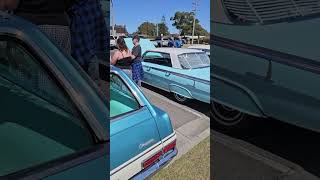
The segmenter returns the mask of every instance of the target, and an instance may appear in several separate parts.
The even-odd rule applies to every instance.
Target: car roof
[[[174,68],[182,69],[181,65],[179,61],[178,56],[179,55],[187,53],[204,53],[203,51],[194,49],[182,48],[156,48],[151,50],[145,51],[148,52],[165,53],[170,54],[172,66]]]
[[[193,49],[191,48],[200,49],[208,49],[209,50],[210,49],[210,45],[199,44],[193,45],[192,45],[187,48]]]
[[[158,52],[172,54],[178,55],[186,53],[203,53],[202,51],[194,49],[182,48],[154,48],[156,49],[148,50],[150,52]]]

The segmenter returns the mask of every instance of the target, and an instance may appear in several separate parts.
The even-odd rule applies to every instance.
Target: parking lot
[[[212,127],[211,136],[211,140],[212,146],[211,151],[213,155],[213,177],[218,180],[223,179],[240,179],[255,180],[284,179],[286,180],[319,179],[320,175],[320,157],[318,154],[320,147],[319,142],[320,134],[284,123],[273,119],[266,119],[252,118],[252,125],[247,129],[236,131],[231,133],[223,130]]]
[[[177,158],[189,151],[193,147],[201,141],[210,135],[210,129],[209,108],[208,104],[197,101],[192,101],[186,105],[183,105],[175,102],[172,98],[170,93],[160,90],[144,84],[142,88],[143,91],[152,104],[164,110],[169,114],[176,132],[177,136],[177,148],[179,152]]]

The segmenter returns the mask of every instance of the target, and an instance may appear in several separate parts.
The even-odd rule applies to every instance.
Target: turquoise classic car
[[[210,60],[208,56],[205,52],[198,50],[193,49],[175,48],[157,48],[153,50],[147,50],[143,55],[143,62],[144,78],[143,82],[150,85],[172,93],[176,101],[181,103],[185,103],[191,99],[195,99],[206,103],[210,103]]]
[[[110,175],[111,179],[144,179],[153,174],[162,166],[170,160],[177,154],[176,143],[176,135],[171,123],[171,121],[167,113],[152,105],[143,94],[137,85],[121,70],[115,67],[111,66],[110,77],[110,148]]]
[[[0,12],[0,90],[1,100],[0,104],[1,110],[0,117],[0,160],[0,179],[27,179],[66,180],[75,179],[79,180],[96,179],[109,179],[109,154],[108,150],[109,144],[109,130],[107,125],[109,114],[109,104],[105,95],[84,72],[73,58],[66,55],[51,42],[46,35],[39,31],[36,26],[19,18]]]
[[[214,119],[220,124],[231,129],[248,125],[248,115],[259,117],[271,117],[295,125],[320,132],[320,110],[320,53],[319,49],[320,35],[320,5],[318,1],[299,0],[291,1],[271,1],[267,3],[261,0],[253,2],[249,1],[221,0],[215,0],[213,4],[214,11],[212,15],[212,40],[214,52],[212,56],[212,63],[213,99],[215,103],[212,103]]]

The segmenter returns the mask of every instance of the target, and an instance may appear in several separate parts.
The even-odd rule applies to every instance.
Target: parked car
[[[168,47],[168,44],[169,40],[170,39],[166,38],[161,39],[161,37],[157,37],[155,40],[157,43],[156,47]]]
[[[158,108],[150,103],[141,91],[139,87],[121,70],[112,66],[110,73],[110,115],[111,119],[110,126],[110,137],[111,141],[110,152],[111,179],[144,179],[153,174],[166,163],[172,159],[177,154],[176,143],[176,135],[171,123],[171,121],[167,113]]]
[[[117,48],[116,40],[117,38],[112,35],[110,35],[110,50],[113,50]]]
[[[212,74],[214,92],[213,97],[213,116],[217,123],[230,129],[243,127],[248,125],[249,121],[248,115],[265,118],[269,117],[305,128],[320,132],[319,110],[320,104],[320,53],[318,45],[320,38],[319,34],[320,27],[319,4],[304,0],[298,1],[294,4],[272,1],[266,4],[260,0],[254,3],[246,2],[239,2],[237,7],[233,6],[231,1],[215,0],[213,4],[214,11],[213,24],[213,35],[214,51],[212,65],[213,69]],[[283,13],[282,9],[287,9],[287,13]]]
[[[0,104],[1,110],[0,137],[1,141],[0,156],[1,162],[0,177],[6,179],[41,179],[50,180],[73,179],[85,180],[90,179],[109,179],[108,166],[109,155],[107,149],[109,145],[109,133],[107,124],[109,115],[109,103],[106,97],[77,63],[74,59],[64,53],[44,34],[34,25],[22,19],[0,12],[0,92],[1,100]]]
[[[164,90],[173,93],[175,100],[181,103],[184,103],[191,99],[195,99],[206,103],[210,103],[210,60],[208,56],[203,52],[198,50],[191,49],[173,48],[156,48],[158,49],[150,50],[146,51],[143,55],[143,62],[144,78],[143,82],[150,85]]]
[[[200,50],[204,52],[210,57],[210,45],[200,44],[194,44],[196,45],[192,45],[187,48],[191,49],[195,49]]]

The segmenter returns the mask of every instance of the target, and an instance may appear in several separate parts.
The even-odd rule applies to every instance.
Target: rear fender
[[[236,82],[214,75],[212,76],[213,80],[214,87],[211,87],[213,91],[211,100],[218,103],[232,108],[247,114],[259,117],[265,117],[263,109],[258,99],[254,93],[247,88]]]
[[[169,87],[169,91],[185,97],[190,99],[194,98],[192,96],[192,93],[187,89],[181,86],[174,84],[170,84]]]

